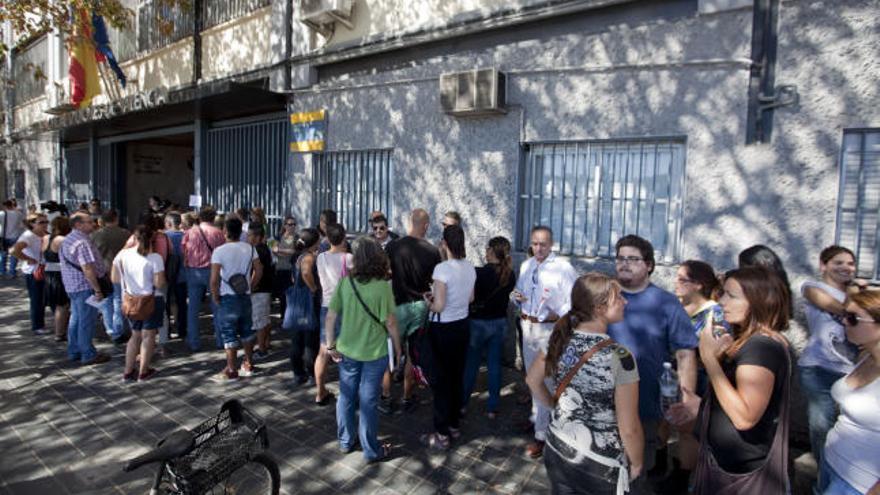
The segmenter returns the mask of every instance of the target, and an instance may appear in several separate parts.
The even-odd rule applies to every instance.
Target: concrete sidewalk
[[[463,436],[448,453],[431,453],[418,444],[418,435],[431,429],[430,391],[419,392],[423,402],[416,411],[381,418],[381,437],[393,444],[392,460],[379,464],[365,465],[360,451],[345,455],[339,453],[335,436],[335,408],[314,405],[314,389],[292,389],[288,355],[289,343],[276,331],[273,355],[260,365],[260,375],[230,384],[214,383],[210,377],[224,366],[222,352],[213,350],[190,355],[177,340],[171,343],[172,356],[155,362],[160,375],[145,384],[123,384],[123,354],[103,337],[95,340],[99,350],[113,355],[111,362],[85,368],[67,362],[64,343],[54,344],[52,336],[33,336],[29,329],[26,292],[22,280],[0,282],[0,399],[0,448],[5,453],[0,469],[0,494],[147,493],[153,473],[149,467],[128,474],[121,472],[124,461],[145,451],[158,440],[179,427],[191,428],[217,412],[223,401],[235,397],[264,417],[270,432],[270,450],[281,466],[282,493],[372,493],[395,494],[450,493],[549,493],[543,462],[529,460],[521,454],[529,438],[513,432],[513,426],[527,417],[527,409],[515,403],[512,373],[508,372],[499,419],[491,421],[484,417],[486,393],[472,399],[470,414],[463,424]],[[203,318],[203,348],[212,348],[207,320]],[[329,388],[337,392],[334,370]]]

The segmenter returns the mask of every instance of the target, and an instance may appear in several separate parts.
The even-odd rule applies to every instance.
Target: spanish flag
[[[69,51],[69,77],[71,89],[71,103],[78,108],[88,107],[94,97],[101,93],[95,46],[92,31],[92,18],[85,10],[74,11],[75,30]]]

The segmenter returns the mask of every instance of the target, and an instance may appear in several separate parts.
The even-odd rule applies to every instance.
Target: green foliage
[[[8,49],[17,46],[24,45],[56,26],[69,37],[76,35],[70,12],[82,9],[102,15],[108,26],[119,30],[132,29],[136,11],[131,8],[136,5],[137,1],[125,0],[9,0],[0,2],[0,53],[3,57]],[[192,0],[153,0],[158,5],[178,6],[183,9],[193,9]],[[174,18],[164,19],[160,18],[158,24],[160,30],[171,32],[175,22]],[[7,46],[6,33],[2,32],[7,26],[7,20],[14,34],[12,46]]]

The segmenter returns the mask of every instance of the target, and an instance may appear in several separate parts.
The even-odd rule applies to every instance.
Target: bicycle
[[[280,488],[280,475],[278,465],[268,453],[268,437],[265,424],[261,418],[234,399],[224,403],[217,415],[200,424],[192,430],[177,430],[158,442],[156,448],[127,462],[122,470],[129,472],[148,464],[160,463],[150,490],[150,495],[198,495],[219,493],[228,494],[278,495]]]

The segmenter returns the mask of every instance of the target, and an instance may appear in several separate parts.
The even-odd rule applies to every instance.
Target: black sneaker
[[[379,412],[385,415],[391,415],[393,412],[394,406],[392,398],[383,396],[380,399],[378,407]]]

